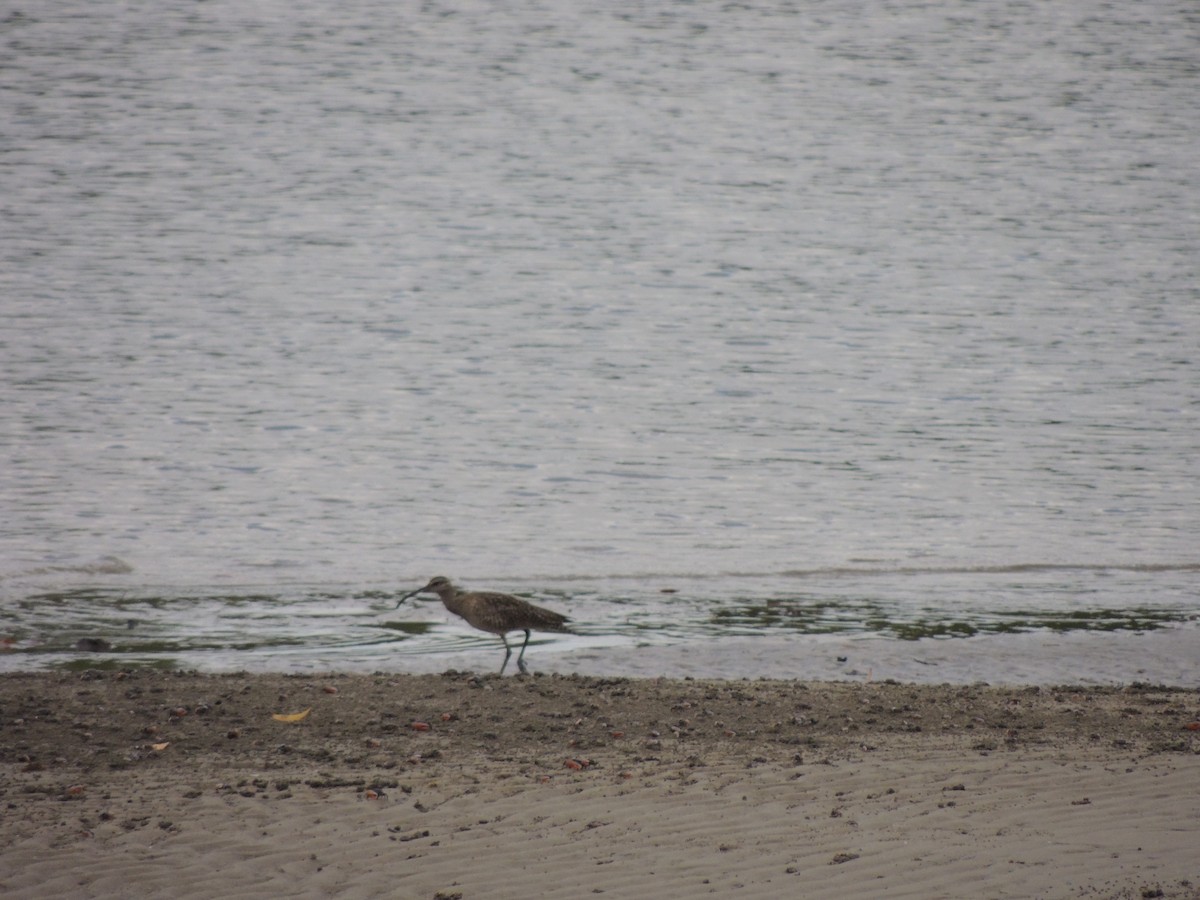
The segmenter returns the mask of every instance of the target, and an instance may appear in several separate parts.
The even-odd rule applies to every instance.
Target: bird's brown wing
[[[472,625],[483,630],[499,634],[508,631],[529,629],[570,633],[567,617],[556,612],[537,606],[519,598],[502,593],[480,592],[470,595],[467,619]]]

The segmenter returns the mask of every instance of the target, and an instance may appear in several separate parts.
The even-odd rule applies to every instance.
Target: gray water
[[[514,591],[571,613],[582,635],[538,637],[534,667],[647,674],[847,676],[1033,680],[1200,680],[1200,371],[1200,164],[1200,16],[1192,3],[619,3],[588,10],[571,3],[92,2],[29,4],[0,18],[0,638],[0,669],[139,664],[204,668],[422,670],[499,665],[499,644],[429,604],[392,610],[399,595],[442,573],[475,587]],[[79,637],[106,639],[114,654],[76,652]]]

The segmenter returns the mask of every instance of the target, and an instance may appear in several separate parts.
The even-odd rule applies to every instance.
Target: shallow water
[[[197,667],[487,667],[496,642],[454,623],[435,605],[388,614],[389,601],[439,573],[569,610],[586,633],[537,645],[537,651],[667,670],[675,650],[725,673],[767,674],[753,653],[719,653],[734,635],[797,643],[832,634],[964,646],[986,659],[991,635],[1178,631],[1200,655],[1198,527],[1200,179],[1193,152],[1200,112],[1192,5],[1151,1],[1135,10],[951,4],[717,6],[621,4],[584,16],[571,5],[222,3],[67,4],[6,17],[0,251],[0,598],[6,617],[0,668],[94,663],[69,648],[95,635],[123,649],[102,659]],[[1118,677],[1115,651],[1085,642],[1077,652],[1084,677]]]
[[[991,571],[843,569],[731,578],[690,576],[577,578],[550,579],[551,587],[521,591],[530,600],[571,613],[576,635],[533,635],[527,659],[535,670],[614,675],[803,678],[896,678],[909,681],[1106,683],[1136,681],[1191,684],[1200,681],[1200,617],[1192,599],[1197,567],[1169,570],[1038,566]],[[494,671],[504,659],[498,639],[471,629],[435,602],[412,601],[397,609],[402,592],[378,589],[349,592],[338,586],[283,589],[267,584],[218,593],[179,587],[152,590],[85,587],[24,596],[9,607],[19,625],[0,657],[0,670],[145,666],[216,671],[245,670],[440,671],[449,668]],[[1112,602],[1142,592],[1150,580],[1157,586],[1153,602]]]

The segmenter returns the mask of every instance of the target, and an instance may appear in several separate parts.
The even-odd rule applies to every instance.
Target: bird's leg
[[[506,639],[506,635],[502,633],[500,636],[504,644],[506,650],[506,654],[502,665],[499,674],[503,675],[511,654],[511,647]],[[524,665],[519,658],[518,663],[519,667]]]
[[[518,657],[517,663],[519,671],[523,674],[527,674],[528,670],[526,665],[523,660],[524,653],[530,639],[531,633],[530,629],[525,629],[525,639]]]

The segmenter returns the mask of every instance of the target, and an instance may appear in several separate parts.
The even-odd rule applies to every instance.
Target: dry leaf
[[[311,707],[300,712],[288,714],[273,714],[272,718],[277,721],[291,723],[299,722],[308,716],[311,711]]]
[[[153,750],[160,752],[166,749],[170,744],[170,742],[163,742],[159,743],[155,743],[150,745]]]

